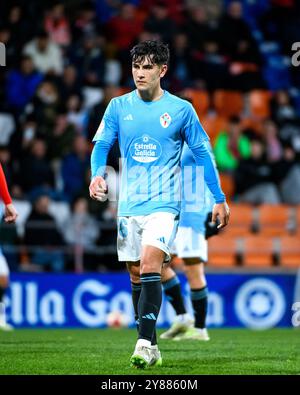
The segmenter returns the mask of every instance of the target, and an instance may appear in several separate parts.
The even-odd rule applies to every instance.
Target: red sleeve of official
[[[2,167],[1,163],[0,166],[0,196],[6,205],[12,203],[12,200],[9,193],[6,180]]]

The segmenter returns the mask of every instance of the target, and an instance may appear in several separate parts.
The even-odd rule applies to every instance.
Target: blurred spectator
[[[24,242],[27,247],[29,247],[30,262],[50,269],[51,271],[60,272],[64,270],[64,256],[61,248],[64,244],[62,237],[58,230],[55,220],[49,213],[49,205],[50,201],[48,195],[39,195],[34,202],[32,210],[26,222],[25,227]],[[30,252],[33,247],[32,253]]]
[[[70,219],[65,224],[64,238],[67,243],[75,248],[75,253],[81,253],[83,256],[83,263],[85,268],[90,268],[94,270],[96,269],[95,262],[97,258],[93,254],[97,239],[98,239],[100,234],[99,227],[96,221],[88,212],[88,200],[83,197],[77,197],[72,204],[72,213]]]
[[[188,40],[187,35],[183,33],[177,33],[174,37],[172,48],[172,54],[170,67],[171,81],[173,90],[179,91],[190,84],[190,70],[192,66],[192,60],[190,54]]]
[[[277,122],[281,124],[286,123],[284,122],[292,121],[297,119],[297,114],[295,108],[293,107],[291,99],[287,91],[281,90],[276,92],[275,93],[271,100],[271,108],[272,118]]]
[[[174,21],[170,18],[167,6],[162,2],[156,2],[153,6],[150,11],[150,15],[145,21],[144,28],[147,32],[158,34],[160,39],[165,42],[170,44],[175,33],[176,29],[176,25]]]
[[[40,138],[37,138],[32,141],[28,151],[24,151],[24,153],[19,171],[19,184],[22,188],[25,193],[29,194],[34,192],[34,190],[44,187],[50,189],[54,189],[54,174],[50,164],[47,158],[47,149],[46,144],[44,140]]]
[[[61,50],[58,45],[53,42],[49,39],[48,34],[44,31],[40,31],[34,39],[26,44],[24,48],[24,54],[29,55],[32,59],[35,66],[38,71],[44,74],[62,75],[63,69],[63,61],[62,54]]]
[[[6,146],[9,144],[11,136],[14,133],[16,126],[14,118],[11,114],[0,108],[0,145],[2,146]]]
[[[66,46],[70,45],[71,39],[70,27],[69,22],[65,14],[65,7],[63,3],[59,2],[54,2],[50,10],[46,14],[44,26],[46,31],[49,35],[50,39],[57,44],[62,46]]]
[[[288,145],[284,147],[282,159],[275,164],[275,170],[276,180],[279,185],[279,188],[283,203],[294,205],[300,204],[300,164],[296,160],[296,154],[292,147]]]
[[[119,15],[115,16],[111,18],[107,25],[107,36],[110,40],[115,46],[118,51],[128,51],[131,47],[138,36],[142,30],[142,25],[141,20],[137,17],[136,12],[136,7],[132,4],[126,2],[121,5]]]
[[[266,155],[268,162],[272,163],[280,160],[282,156],[282,146],[278,136],[278,129],[276,123],[274,122],[270,119],[267,120],[263,122],[263,132],[264,140],[266,148]]]
[[[274,171],[271,165],[267,162],[265,154],[265,147],[263,141],[258,137],[251,140],[251,156],[247,159],[241,159],[237,166],[234,173],[236,190],[235,191],[238,201],[242,203],[257,204],[280,204],[280,196],[275,184]]]
[[[43,79],[43,75],[35,70],[33,62],[30,56],[23,55],[20,62],[20,68],[12,71],[8,73],[6,85],[6,92],[7,102],[10,106],[16,113],[20,113],[24,108],[30,101],[34,95],[37,87]]]
[[[241,130],[240,121],[238,117],[232,117],[230,120],[227,131],[222,131],[217,135],[214,146],[214,151],[217,165],[220,171],[232,171],[238,166],[239,160],[245,158],[249,158],[251,149],[250,143],[247,137],[242,134]]]
[[[252,39],[251,31],[247,24],[243,18],[243,7],[241,1],[231,1],[228,5],[226,12],[221,18],[219,24],[221,51],[226,54],[232,57],[237,53],[238,49],[242,42],[246,42],[252,46],[256,46],[253,37]]]
[[[72,152],[65,157],[62,162],[62,175],[64,186],[64,192],[66,196],[70,201],[74,199],[81,189],[83,185],[84,181],[85,174],[90,165],[90,153],[88,144],[86,138],[78,134],[74,139]]]
[[[97,24],[96,13],[94,5],[90,1],[86,1],[81,3],[77,12],[74,23],[72,25],[72,32],[73,42],[77,42],[87,35],[95,35],[99,32],[97,28]]]
[[[34,33],[34,29],[31,25],[22,8],[19,4],[13,4],[8,13],[7,20],[7,25],[9,29],[11,36],[11,41],[16,49],[17,54],[21,53],[23,45],[32,37]]]
[[[64,70],[63,74],[58,82],[58,87],[60,92],[60,96],[65,98],[66,97],[70,96],[72,94],[76,94],[80,93],[81,89],[81,85],[78,79],[78,74],[77,70],[75,66],[71,64],[70,64],[64,68]]]
[[[105,69],[105,55],[103,50],[104,44],[104,38],[91,33],[85,35],[80,42],[79,45],[75,46],[69,51],[68,58],[71,64],[74,65],[77,70],[77,77],[80,83],[84,83],[88,82],[94,85],[96,84],[101,86],[103,85],[103,81]]]
[[[83,105],[82,98],[79,94],[73,94],[68,97],[66,105],[67,111],[67,118],[68,122],[74,126],[79,133],[85,136],[87,135],[87,131],[88,115],[87,110],[83,109]]]
[[[32,100],[29,104],[25,109],[25,113],[30,116],[34,117],[38,125],[38,129],[39,133],[46,137],[51,136],[53,132],[53,128],[55,124],[57,115],[60,107],[60,98],[58,90],[56,86],[53,82],[49,80],[44,80],[38,87],[35,95]]]
[[[67,112],[65,108],[60,108],[56,116],[54,126],[52,131],[48,135],[48,143],[49,157],[52,159],[61,159],[65,156],[71,151],[72,147],[73,141],[77,133],[74,125],[69,122]]]
[[[227,60],[224,56],[220,54],[219,44],[216,40],[212,39],[208,39],[203,45],[203,52],[199,51],[193,51],[193,61],[191,65],[191,73],[194,80],[196,80],[197,87],[201,89],[206,89],[209,91],[213,91],[217,89],[228,88],[228,84],[229,78]]]

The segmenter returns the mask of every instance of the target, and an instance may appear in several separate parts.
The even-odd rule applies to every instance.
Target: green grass
[[[74,374],[78,375],[93,374],[128,374],[230,374],[300,374],[300,331],[295,329],[276,329],[265,331],[252,331],[244,329],[210,329],[211,341],[207,342],[201,342],[191,341],[179,342],[160,340],[159,344],[163,358],[163,366],[142,371],[134,369],[129,366],[129,359],[133,351],[136,339],[136,330],[79,330],[16,330],[10,333],[0,332],[0,374]]]

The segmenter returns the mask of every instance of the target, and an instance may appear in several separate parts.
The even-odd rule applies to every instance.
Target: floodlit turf
[[[188,341],[182,342],[176,342],[168,340],[160,340],[159,344],[163,359],[163,366],[150,368],[143,371],[129,367],[129,360],[135,345],[136,337],[136,330],[120,330],[116,329],[104,330],[16,330],[10,333],[0,332],[0,374],[74,374],[78,375],[91,374],[99,375],[104,374],[223,374],[300,374],[300,331],[296,329],[277,329],[265,331],[253,331],[242,329],[210,329],[211,341],[207,342]]]

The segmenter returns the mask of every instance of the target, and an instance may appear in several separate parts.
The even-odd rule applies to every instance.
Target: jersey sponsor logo
[[[95,135],[93,140],[101,138],[100,137],[102,132],[103,132],[105,126],[105,122],[102,118],[102,120]]]
[[[133,140],[132,144],[130,148],[130,153],[133,159],[139,162],[144,163],[148,163],[156,161],[161,156],[162,150],[160,143],[155,139],[152,138],[147,135],[143,135],[143,136]]]
[[[164,114],[160,116],[160,123],[163,128],[167,128],[170,124],[172,119],[171,120],[171,116],[167,113],[164,113]]]

